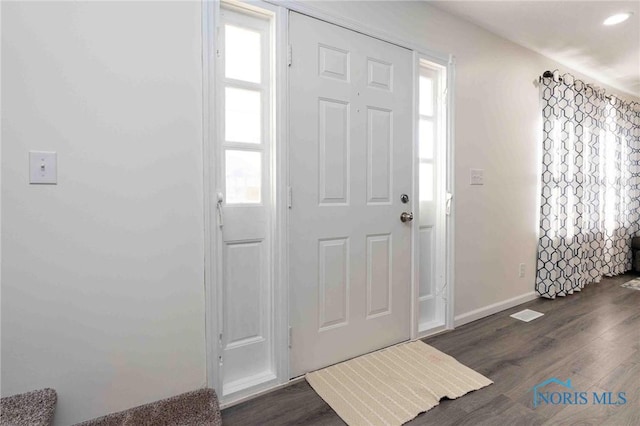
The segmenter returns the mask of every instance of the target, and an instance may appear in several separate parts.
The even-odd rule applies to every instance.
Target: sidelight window
[[[271,126],[271,103],[270,20],[265,17],[233,10],[225,10],[221,32],[223,50],[219,56],[223,64],[222,82],[223,86],[223,156],[225,199],[226,204],[261,204],[268,184],[269,167],[267,162],[270,144]]]

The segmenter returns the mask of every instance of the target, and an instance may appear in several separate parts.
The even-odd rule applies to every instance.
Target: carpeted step
[[[179,395],[152,403],[136,407],[120,412],[111,414],[81,423],[75,426],[167,426],[171,425],[190,426],[220,426],[222,422],[217,396],[214,390],[205,388]]]
[[[57,398],[55,390],[46,387],[46,389],[38,390],[6,397],[0,399],[0,426],[48,426],[52,424],[54,415]]]

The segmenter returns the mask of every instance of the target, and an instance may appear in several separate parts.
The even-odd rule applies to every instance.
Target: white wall
[[[170,3],[166,2],[42,2],[2,2],[2,365],[2,395],[53,386],[59,395],[56,424],[65,425],[205,386],[203,195],[202,160],[201,15],[199,2]],[[28,185],[28,150],[52,150],[58,152],[58,186]]]
[[[59,395],[56,424],[67,424],[205,386],[201,69],[200,2],[2,3],[2,282],[1,317],[2,395],[46,387],[55,387]],[[319,5],[322,9],[456,56],[456,286],[456,315],[463,319],[486,313],[486,307],[533,292],[537,222],[537,151],[539,136],[538,90],[532,83],[542,71],[562,66],[420,2],[392,3],[331,2]],[[59,179],[58,186],[28,186],[27,154],[30,149],[58,151]],[[469,168],[485,168],[486,184],[482,188],[467,185]],[[518,279],[518,263],[527,263],[527,277]]]
[[[571,70],[542,56],[422,2],[331,2],[306,3],[311,7],[369,27],[379,29],[398,38],[422,45],[436,52],[456,55],[455,104],[455,302],[455,317],[458,324],[489,314],[511,303],[520,303],[533,296],[537,240],[538,184],[538,152],[541,123],[538,89],[534,84],[540,74],[547,69]],[[469,186],[469,171],[472,167],[485,169],[485,186]],[[519,263],[526,263],[526,278],[518,278]],[[633,98],[623,93],[622,98]]]

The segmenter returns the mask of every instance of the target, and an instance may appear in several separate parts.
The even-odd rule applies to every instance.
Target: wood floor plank
[[[588,285],[580,292],[556,300],[537,299],[433,337],[424,339],[426,343],[454,357],[464,364],[493,380],[494,384],[454,400],[445,400],[428,412],[421,414],[408,424],[415,425],[564,425],[605,424],[611,426],[640,425],[640,291],[623,288],[621,284],[634,278],[631,273]],[[305,381],[292,385],[223,410],[222,414],[224,425],[345,425],[342,421]],[[623,407],[589,406],[568,407],[561,405],[533,406],[532,386],[552,377],[564,380],[571,377],[575,390],[628,391],[629,404]],[[543,312],[544,316],[527,324],[508,316],[523,309],[531,309]]]
[[[556,413],[548,419],[544,424],[546,426],[558,426],[589,425],[598,426],[602,424],[611,417],[617,414],[621,407],[605,405],[584,404],[586,405],[569,405],[561,407],[553,407]],[[597,387],[590,387],[586,392],[603,392],[603,390]]]
[[[584,391],[594,386],[595,380],[576,374],[569,374],[562,371],[550,372],[548,370],[522,381],[521,385],[507,393],[513,400],[533,411],[542,418],[547,419],[553,418],[556,414],[564,408],[564,405],[542,404],[534,407],[534,396],[533,387],[542,382],[550,378],[555,377],[562,381],[571,380],[572,387],[576,390]],[[555,384],[550,384],[541,390],[551,392],[561,392],[572,391],[562,386]]]
[[[628,398],[634,402],[635,407],[640,406],[640,351],[636,351],[627,358],[614,370],[599,381],[598,386],[603,389],[614,392],[625,391]]]
[[[494,384],[482,389],[470,393],[462,397],[449,402],[455,407],[458,407],[468,414],[473,412],[488,404],[496,398],[502,395],[504,396],[507,392],[520,384],[525,371],[522,367],[507,363],[502,365],[496,370],[492,372],[488,370],[480,368],[477,371],[494,381]]]
[[[541,425],[545,420],[532,411],[516,403],[504,395],[498,395],[497,397],[470,413],[459,421],[455,423],[458,426],[494,426],[498,424],[526,426],[534,426]]]
[[[608,330],[599,337],[609,342],[614,347],[621,347],[625,346],[633,349],[640,350],[640,327],[637,325],[640,324],[640,309],[637,309],[635,313],[621,322],[615,327]],[[638,293],[640,293],[640,291],[632,290]],[[640,300],[637,305],[640,306]]]
[[[223,424],[228,425],[283,425],[287,424],[332,425],[344,425],[344,423],[323,399],[319,397],[306,381],[302,381],[243,403],[222,410]]]
[[[451,426],[455,425],[463,418],[469,414],[454,404],[455,400],[443,400],[440,404],[429,411],[429,415],[420,415],[406,424],[413,426]]]
[[[568,321],[559,327],[546,334],[549,337],[561,340],[579,333],[583,333],[595,338],[605,333],[610,329],[615,327],[636,313],[637,313],[637,307],[634,308],[625,306],[621,307],[613,304],[604,304],[604,305],[592,308],[588,311],[576,316],[570,321]]]

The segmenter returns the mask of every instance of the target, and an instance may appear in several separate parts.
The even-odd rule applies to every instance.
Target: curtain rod
[[[549,78],[553,79],[555,77],[554,72],[550,71],[551,70],[547,70],[543,72],[542,76],[539,77],[539,82],[542,82],[543,77],[544,78]],[[593,90],[597,90],[597,88],[591,84],[585,83],[580,80],[583,84],[585,87],[589,87]],[[564,81],[562,76],[558,76],[558,80],[559,82],[563,82]],[[612,99],[612,96],[606,95],[605,94],[605,99],[610,100]],[[575,81],[579,79],[574,78],[574,82],[571,86],[575,86]],[[620,98],[615,97],[618,99]]]

